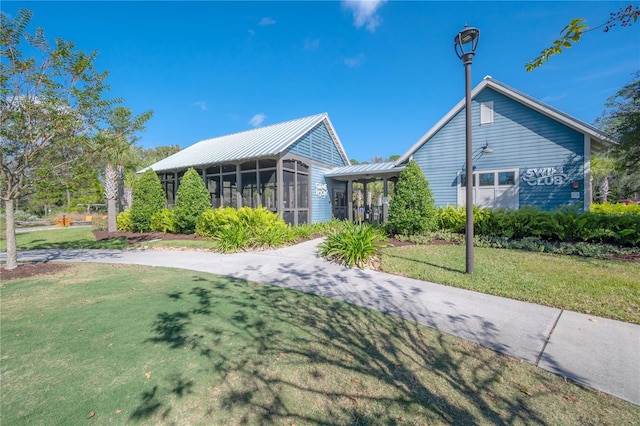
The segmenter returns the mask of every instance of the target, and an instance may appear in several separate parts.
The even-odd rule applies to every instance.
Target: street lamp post
[[[479,39],[480,31],[476,28],[464,26],[466,27],[454,37],[455,46],[455,51],[457,55],[462,61],[465,68],[465,83],[466,91],[465,95],[466,123],[466,229],[465,236],[466,244],[466,273],[473,274],[474,270],[474,235],[473,212],[473,176],[472,153],[471,99],[471,65]]]

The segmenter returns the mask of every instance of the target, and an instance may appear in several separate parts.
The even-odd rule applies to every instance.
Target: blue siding
[[[339,152],[324,123],[320,123],[301,138],[286,151],[289,153],[295,154],[326,164],[336,166],[344,166],[346,163]]]
[[[485,89],[472,101],[472,114],[474,170],[518,169],[520,174],[519,189],[519,206],[534,205],[544,209],[552,209],[560,206],[584,201],[584,138],[582,134],[525,106],[491,89]],[[437,205],[442,206],[457,203],[456,174],[463,170],[465,162],[465,110],[464,108],[414,153],[414,160],[421,166],[433,192]],[[530,168],[560,168],[568,178],[560,185],[544,186],[531,186],[521,179]],[[494,101],[494,123],[480,126],[480,102]],[[571,199],[572,182],[579,182],[580,199]],[[490,154],[480,154],[487,141],[494,152]]]
[[[312,211],[311,216],[311,223],[325,222],[330,221],[332,217],[331,192],[331,188],[328,181],[324,175],[332,169],[330,169],[321,167],[316,165],[311,165],[311,207]],[[326,196],[322,196],[326,187]]]

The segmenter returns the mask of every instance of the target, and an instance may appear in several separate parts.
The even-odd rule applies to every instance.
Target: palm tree
[[[133,163],[134,150],[132,149],[137,139],[136,133],[144,130],[145,124],[151,117],[154,112],[148,111],[136,116],[127,108],[119,106],[112,110],[107,121],[107,127],[97,134],[96,140],[97,144],[96,149],[105,166],[104,183],[107,202],[108,226],[108,233],[117,231],[116,225],[117,205],[119,181],[124,178],[124,169],[126,165]]]

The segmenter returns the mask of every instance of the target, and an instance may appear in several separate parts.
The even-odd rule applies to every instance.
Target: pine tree
[[[176,204],[174,209],[179,227],[182,233],[190,234],[195,232],[196,219],[206,210],[211,208],[210,195],[201,177],[195,169],[191,168],[185,172],[176,194]]]
[[[436,211],[435,202],[427,180],[418,165],[414,161],[410,161],[400,175],[395,190],[395,194],[392,200],[389,211],[389,220],[387,226],[388,231],[393,235],[410,235],[423,234],[435,229],[435,213]]]

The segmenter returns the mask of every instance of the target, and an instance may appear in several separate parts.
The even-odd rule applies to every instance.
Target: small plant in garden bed
[[[345,265],[349,267],[357,266],[363,268],[372,263],[382,248],[389,246],[386,242],[386,235],[381,229],[365,224],[359,225],[355,225],[348,222],[344,222],[341,229],[335,231],[327,236],[325,241],[319,245],[319,251],[320,255],[329,259]]]
[[[222,252],[233,252],[250,249],[274,247],[281,246],[290,241],[291,235],[290,229],[283,220],[274,213],[264,208],[253,209],[246,207],[237,210],[230,207],[211,209],[204,212],[198,219],[196,223],[195,234],[199,236],[211,238],[216,244],[217,249]]]

